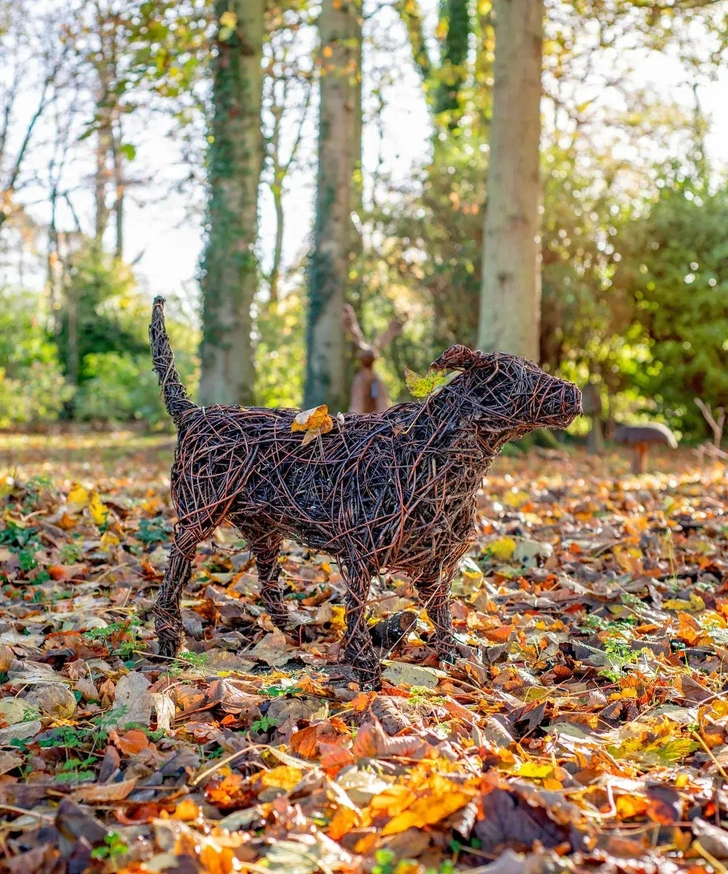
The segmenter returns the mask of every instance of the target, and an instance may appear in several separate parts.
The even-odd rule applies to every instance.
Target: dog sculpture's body
[[[150,329],[155,369],[164,388],[165,403],[177,426],[179,438],[172,474],[172,495],[179,516],[170,561],[155,609],[161,656],[174,656],[184,639],[178,600],[190,576],[195,547],[227,519],[240,530],[256,557],[263,601],[275,624],[284,626],[287,613],[278,580],[278,556],[283,538],[291,538],[337,557],[348,585],[345,654],[363,683],[378,684],[379,665],[366,624],[365,611],[372,575],[386,570],[407,573],[414,583],[435,627],[435,646],[442,657],[450,655],[454,647],[448,601],[451,579],[473,536],[476,492],[501,446],[537,427],[565,427],[580,411],[580,394],[573,385],[551,377],[529,362],[499,353],[483,354],[457,345],[443,354],[433,366],[465,371],[420,404],[399,404],[382,413],[337,417],[332,430],[304,446],[303,435],[290,429],[297,410],[245,408],[231,406],[197,407],[188,399],[176,371],[163,320],[163,300],[156,299]]]

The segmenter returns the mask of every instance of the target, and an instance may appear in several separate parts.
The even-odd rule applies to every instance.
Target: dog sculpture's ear
[[[483,362],[484,358],[483,353],[477,350],[473,350],[463,345],[457,344],[450,347],[437,358],[431,365],[432,369],[437,370],[443,370],[447,369],[456,370],[467,370]]]

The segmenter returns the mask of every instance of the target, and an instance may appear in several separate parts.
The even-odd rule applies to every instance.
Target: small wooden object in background
[[[403,322],[398,318],[393,319],[383,333],[371,344],[367,343],[359,325],[354,309],[348,303],[344,309],[344,323],[356,346],[359,368],[353,378],[352,383],[349,411],[355,413],[367,413],[382,412],[390,406],[389,396],[384,382],[374,370],[375,361],[384,348],[401,333]]]

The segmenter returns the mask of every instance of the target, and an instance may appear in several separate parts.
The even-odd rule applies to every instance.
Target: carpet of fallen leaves
[[[728,843],[728,485],[724,466],[698,468],[689,451],[655,459],[656,473],[633,478],[627,457],[541,451],[499,460],[482,493],[476,541],[454,584],[454,623],[464,656],[443,672],[428,645],[430,628],[404,578],[373,583],[372,632],[387,661],[382,693],[361,692],[337,656],[344,617],[342,579],[334,561],[290,544],[282,558],[282,577],[292,616],[289,634],[275,631],[259,603],[255,565],[233,529],[224,529],[199,550],[193,581],[183,603],[189,650],[171,665],[156,663],[150,609],[164,569],[174,519],[169,500],[170,437],[92,432],[50,436],[3,435],[0,446],[0,872],[253,872],[415,874],[468,870],[496,874],[551,874],[562,871],[726,873]]]

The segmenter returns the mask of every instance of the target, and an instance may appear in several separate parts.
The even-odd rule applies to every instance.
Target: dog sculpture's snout
[[[558,384],[552,392],[543,407],[543,412],[549,424],[554,424],[560,427],[567,427],[576,417],[582,413],[582,398],[580,390],[572,383],[560,380],[555,380]]]
[[[582,415],[583,411],[582,402],[582,394],[579,388],[575,385],[571,383],[567,383],[565,394],[565,408],[573,413],[574,417]]]

